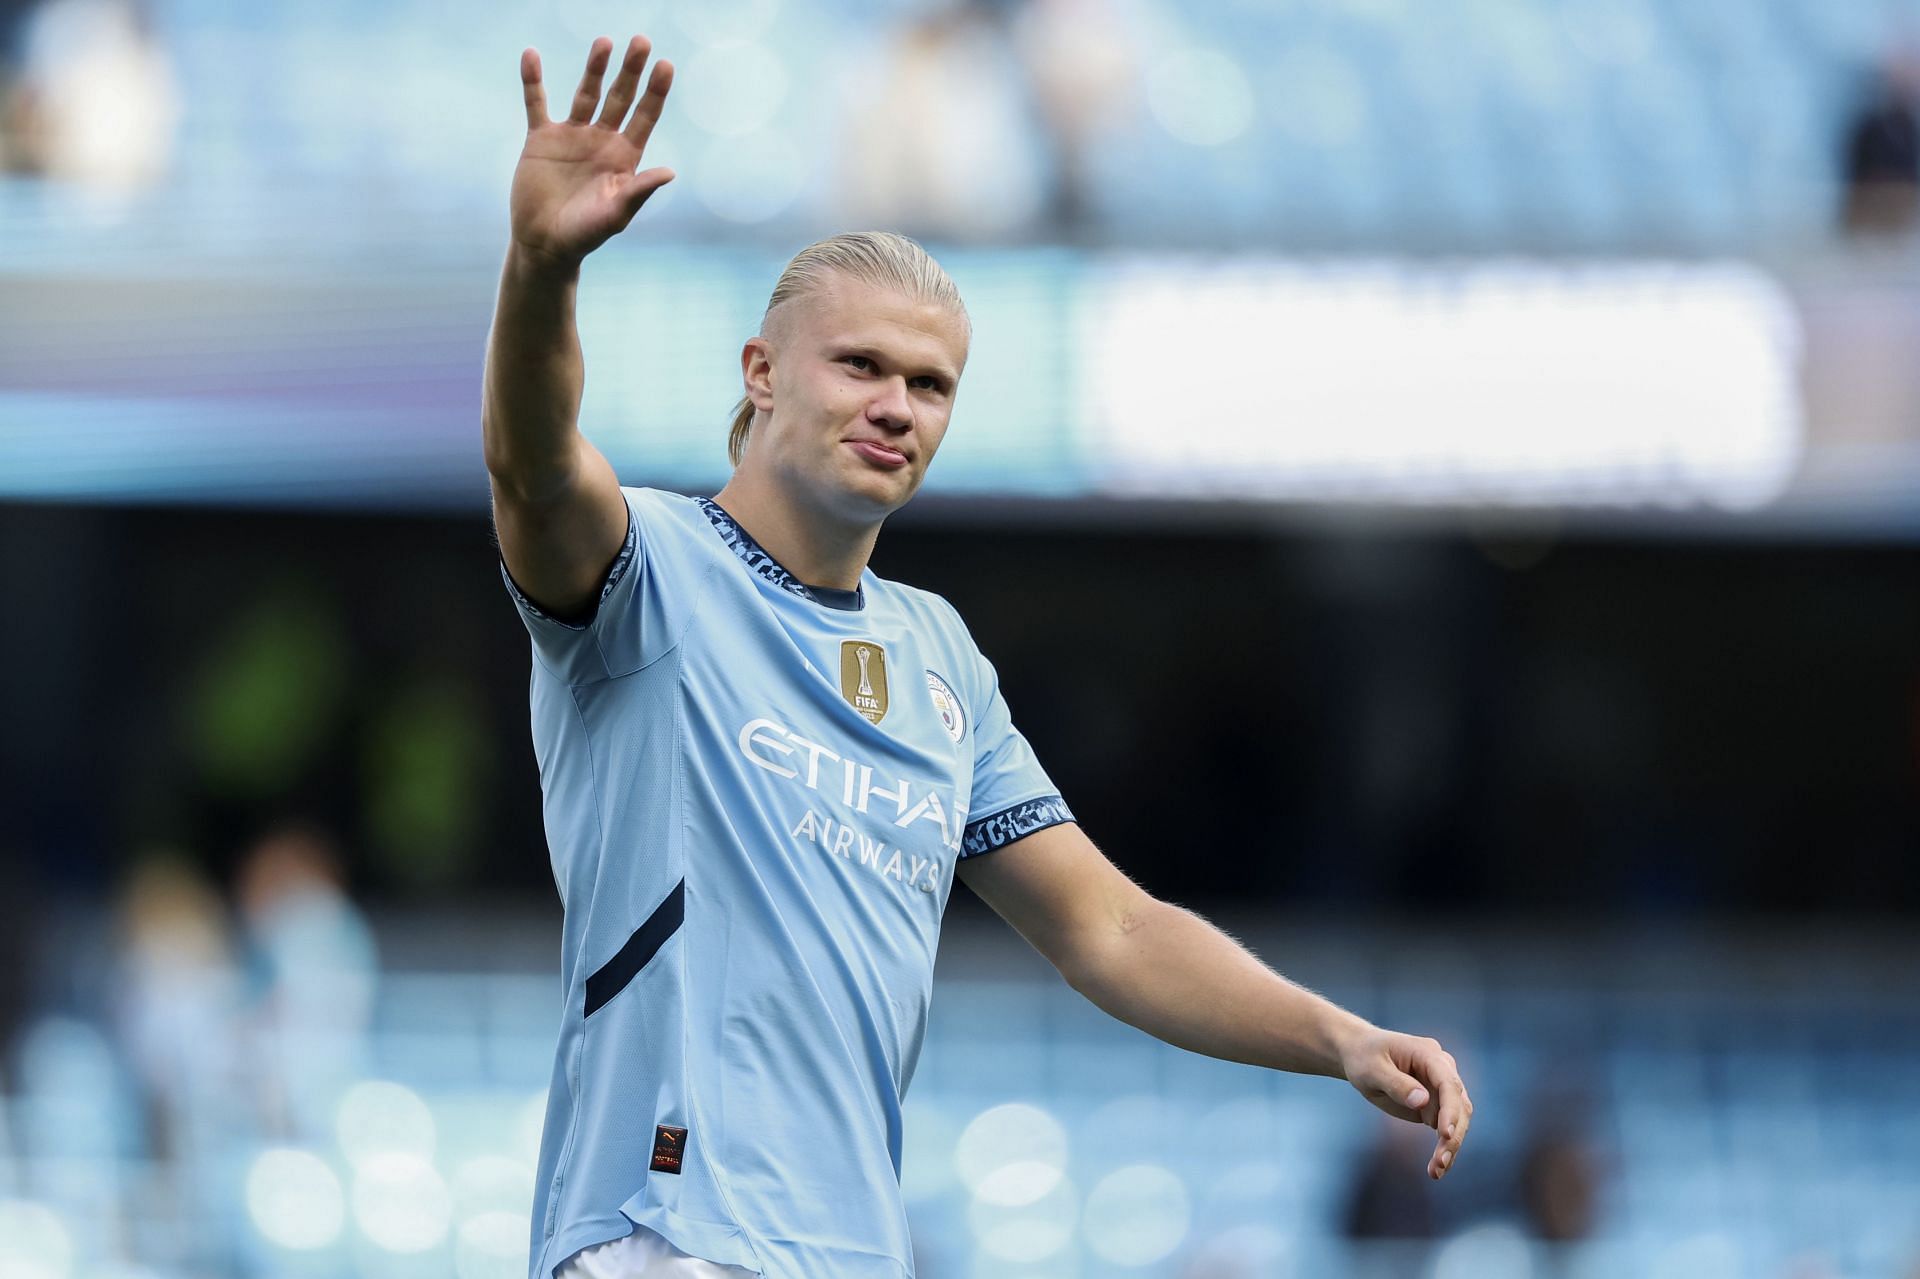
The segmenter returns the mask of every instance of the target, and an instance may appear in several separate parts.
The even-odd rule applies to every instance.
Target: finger
[[[1457,1130],[1464,1131],[1465,1116],[1469,1108],[1463,1081],[1452,1058],[1444,1053],[1439,1061],[1431,1064],[1425,1073],[1434,1084],[1435,1097],[1429,1107],[1430,1116],[1427,1120],[1434,1128],[1443,1142],[1451,1141]]]
[[[672,62],[662,59],[655,63],[645,92],[642,96],[625,131],[625,136],[638,147],[644,148],[660,118],[673,78]]]
[[[1472,1103],[1459,1079],[1457,1075],[1440,1086],[1444,1098],[1436,1127],[1439,1139],[1429,1166],[1430,1174],[1437,1178],[1450,1169],[1463,1143],[1471,1123]]]
[[[648,38],[643,35],[636,35],[631,39],[620,69],[608,91],[607,97],[595,126],[615,130],[620,129],[628,108],[632,103],[638,88],[641,71],[644,67],[651,48]]]
[[[591,120],[594,106],[599,102],[603,74],[607,66],[612,46],[611,38],[597,36],[591,45],[583,77],[573,99],[569,117],[569,123],[586,124]]]
[[[529,130],[550,123],[541,74],[541,64],[537,50],[530,47],[522,52],[520,67]]]
[[[1471,1100],[1456,1079],[1454,1089],[1449,1091],[1448,1100],[1443,1108],[1437,1131],[1441,1142],[1449,1152],[1458,1152],[1470,1127],[1473,1108]]]

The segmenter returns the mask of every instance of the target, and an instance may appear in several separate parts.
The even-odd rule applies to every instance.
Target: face
[[[742,466],[766,467],[781,487],[817,509],[852,523],[873,523],[905,504],[916,493],[945,432],[968,350],[965,319],[943,306],[836,275],[827,285],[782,307],[770,320],[767,335],[748,340],[741,357],[748,396],[761,416],[750,435]]]

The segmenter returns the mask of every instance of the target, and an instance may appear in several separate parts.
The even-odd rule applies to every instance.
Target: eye
[[[873,362],[867,357],[859,355],[850,355],[842,358],[844,362],[863,371],[867,371],[873,367]]]
[[[919,388],[934,391],[939,391],[943,389],[943,385],[938,378],[928,375],[924,375],[913,379],[913,384]]]

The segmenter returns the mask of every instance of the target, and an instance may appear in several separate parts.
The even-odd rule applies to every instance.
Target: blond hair
[[[919,301],[945,306],[959,316],[970,340],[971,324],[956,286],[941,266],[914,240],[891,232],[864,231],[839,234],[809,245],[791,258],[776,283],[762,319],[760,334],[765,337],[773,316],[780,308],[827,285],[830,275],[840,275],[877,287],[895,289]],[[728,453],[733,466],[738,467],[743,457],[755,410],[751,400],[744,395],[734,408],[728,439]]]

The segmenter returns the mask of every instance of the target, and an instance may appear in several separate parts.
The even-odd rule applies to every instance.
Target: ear
[[[741,353],[744,393],[756,410],[770,414],[774,406],[772,387],[772,347],[765,337],[756,336],[747,340]]]

